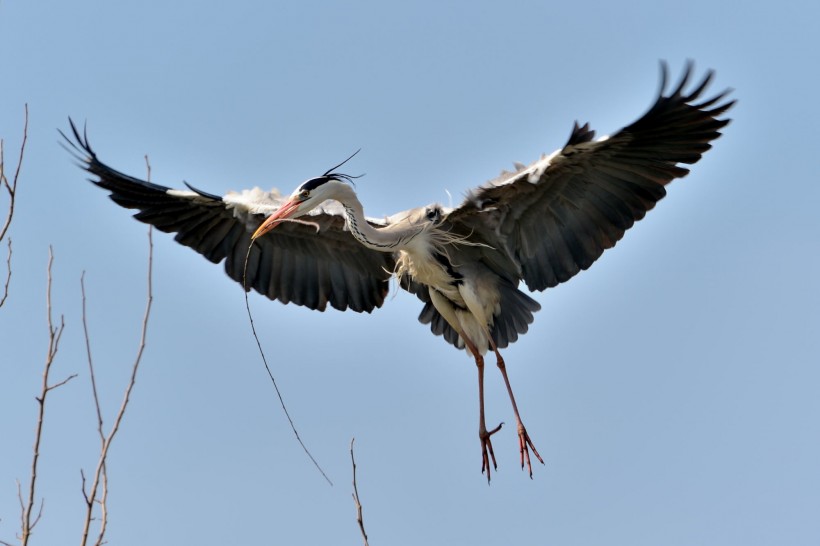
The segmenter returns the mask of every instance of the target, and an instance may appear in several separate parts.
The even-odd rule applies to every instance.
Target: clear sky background
[[[145,301],[146,228],[94,187],[57,142],[69,115],[84,123],[101,160],[127,173],[143,177],[148,153],[155,182],[181,188],[183,179],[213,194],[260,185],[288,191],[362,147],[346,171],[367,174],[356,186],[368,216],[381,216],[435,201],[458,204],[463,193],[518,161],[528,162],[563,145],[576,118],[606,135],[639,117],[656,97],[659,59],[667,59],[676,78],[688,57],[718,72],[712,90],[734,87],[733,122],[687,178],[672,183],[667,197],[591,268],[566,284],[534,296],[543,306],[529,332],[504,353],[525,423],[545,461],[531,480],[520,469],[512,412],[497,368],[487,366],[487,423],[508,423],[493,439],[499,467],[490,487],[480,473],[476,366],[415,320],[422,304],[401,290],[372,315],[313,311],[251,297],[259,334],[300,434],[336,485],[329,487],[301,451],[279,406],[251,335],[241,290],[223,271],[163,233],[155,233],[154,306],[146,351],[130,407],[110,455],[109,542],[113,544],[358,544],[348,447],[355,435],[359,490],[371,544],[807,545],[820,543],[820,185],[819,172],[820,11],[816,2],[607,2],[415,2],[5,1],[0,2],[0,136],[5,140],[7,164],[15,165],[26,102],[30,110],[29,140],[20,181],[10,298],[0,314],[0,540],[13,541],[19,521],[15,479],[28,480],[40,377],[46,348],[45,293],[48,246],[55,250],[53,312],[65,315],[66,327],[53,377],[80,376],[49,396],[38,486],[46,505],[34,544],[78,543],[83,511],[79,470],[92,471],[99,450],[81,326],[80,274],[85,271],[92,342],[104,410],[110,425],[129,375]]]

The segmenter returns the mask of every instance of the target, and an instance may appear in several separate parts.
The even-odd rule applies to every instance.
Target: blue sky
[[[672,183],[668,196],[590,269],[566,284],[534,296],[543,306],[529,332],[504,353],[525,423],[545,461],[531,481],[520,471],[511,410],[497,369],[486,369],[488,421],[509,424],[493,439],[499,467],[489,488],[480,470],[474,363],[417,323],[420,302],[400,291],[372,315],[320,313],[251,297],[256,326],[299,432],[336,485],[329,487],[305,457],[282,414],[252,339],[241,290],[216,267],[165,234],[155,233],[154,306],[146,352],[128,413],[110,455],[109,541],[113,544],[358,544],[348,446],[355,435],[359,490],[371,544],[431,544],[800,545],[820,542],[820,290],[820,187],[814,161],[819,149],[817,3],[633,2],[628,9],[608,2],[301,2],[74,2],[0,2],[0,43],[3,71],[0,129],[8,164],[15,163],[26,102],[31,122],[15,220],[12,295],[0,313],[0,539],[11,541],[19,528],[15,479],[27,481],[46,336],[44,290],[48,245],[54,246],[54,312],[65,316],[66,330],[54,370],[55,380],[75,372],[79,377],[50,396],[39,481],[46,508],[33,541],[41,545],[77,541],[81,530],[80,469],[92,470],[98,449],[81,327],[79,278],[85,270],[91,333],[104,411],[111,419],[119,405],[137,343],[145,293],[146,229],[89,183],[57,141],[69,115],[88,124],[89,138],[103,161],[141,177],[149,154],[155,182],[180,188],[183,179],[213,194],[260,185],[288,191],[362,147],[348,170],[368,173],[356,185],[368,216],[381,216],[436,201],[447,203],[517,161],[526,163],[563,145],[576,118],[606,135],[641,116],[657,92],[659,58],[677,75],[688,57],[718,72],[712,90],[734,87],[733,122],[688,178]]]

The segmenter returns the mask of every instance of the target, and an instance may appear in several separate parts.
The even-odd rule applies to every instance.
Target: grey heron
[[[110,198],[123,207],[138,210],[134,218],[176,235],[175,240],[194,249],[215,264],[224,261],[227,275],[243,283],[243,265],[250,244],[245,285],[269,298],[322,311],[328,307],[370,313],[384,303],[392,275],[424,304],[418,320],[457,349],[467,349],[478,369],[479,431],[483,474],[497,468],[491,438],[502,427],[487,428],[484,410],[484,354],[492,350],[506,387],[516,422],[521,465],[532,475],[530,452],[543,464],[521,418],[500,351],[527,331],[541,305],[519,288],[522,281],[530,291],[541,291],[564,282],[589,267],[667,193],[664,185],[689,173],[681,164],[695,164],[730,120],[720,118],[735,102],[726,98],[730,90],[702,99],[714,73],[710,71],[688,91],[693,65],[688,62],[679,83],[667,92],[667,66],[662,62],[660,91],[654,103],[640,119],[610,136],[597,139],[588,124],[575,123],[567,143],[556,152],[508,172],[470,192],[460,206],[451,209],[438,204],[411,209],[380,220],[367,218],[350,182],[353,177],[336,171],[341,164],[299,185],[288,197],[256,188],[220,197],[191,187],[180,191],[141,180],[116,171],[99,160],[83,133],[71,122],[74,141],[65,137],[96,185],[110,192]]]

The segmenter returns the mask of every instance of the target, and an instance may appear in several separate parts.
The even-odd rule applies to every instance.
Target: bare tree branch
[[[5,238],[10,227],[14,213],[16,198],[16,194],[20,171],[22,166],[27,139],[28,121],[28,105],[26,104],[24,108],[25,115],[24,120],[23,134],[17,166],[11,182],[10,183],[5,173],[4,148],[2,139],[0,139],[0,184],[6,191],[9,197],[9,201],[8,210],[2,228],[0,228],[0,241]],[[9,238],[8,243],[7,273],[4,285],[3,293],[0,297],[0,308],[5,302],[9,293],[9,288],[12,271],[11,264],[12,249],[11,242]]]
[[[5,173],[2,149],[2,140],[0,140],[0,183],[6,190],[9,196],[9,210],[3,226],[0,230],[0,241],[4,238],[9,228],[13,216],[17,185],[24,155],[27,138],[28,120],[28,106],[27,103],[24,107],[25,116],[24,121],[23,136],[17,165],[11,183],[9,181]]]
[[[364,546],[369,546],[367,534],[364,526],[362,512],[362,506],[359,499],[356,476],[356,466],[353,449],[355,438],[351,438],[350,451],[352,465],[353,481],[353,492],[352,496],[356,507],[357,515],[357,520],[364,542]]]
[[[82,318],[93,396],[97,413],[98,431],[101,443],[100,453],[92,478],[90,489],[86,489],[86,478],[81,470],[82,490],[86,505],[86,511],[81,545],[85,546],[88,542],[91,524],[94,519],[95,504],[100,506],[100,525],[95,545],[99,546],[103,545],[108,519],[107,499],[108,495],[108,483],[106,467],[107,458],[110,447],[118,431],[129,402],[131,393],[134,387],[139,367],[146,343],[147,329],[153,299],[152,292],[153,245],[152,230],[149,226],[148,237],[147,303],[143,317],[141,333],[138,349],[132,368],[130,379],[125,391],[121,405],[108,434],[104,434],[102,412],[101,412],[91,352],[89,331],[87,326],[86,299],[84,284],[84,274],[81,278],[82,306]]]
[[[93,365],[89,334],[88,330],[86,306],[86,296],[84,283],[85,271],[83,271],[80,278],[82,303],[82,322],[88,362],[89,366],[90,378],[97,417],[98,424],[97,429],[100,436],[103,442],[105,438],[103,432],[103,419],[100,406]]]
[[[64,385],[77,376],[73,374],[65,379],[53,384],[49,384],[51,368],[57,353],[60,341],[64,328],[64,319],[61,314],[59,326],[54,326],[52,315],[52,306],[51,297],[53,254],[51,247],[49,247],[49,257],[47,269],[47,289],[46,294],[48,334],[49,340],[40,395],[36,397],[39,407],[33,452],[31,473],[27,499],[24,500],[21,486],[18,481],[18,496],[21,507],[21,545],[26,546],[34,528],[42,517],[44,502],[40,501],[40,507],[36,515],[32,518],[35,502],[38,465],[40,454],[40,445],[42,440],[46,398],[49,392]]]
[[[2,296],[0,296],[0,307],[2,307],[8,297],[9,293],[9,289],[12,272],[11,264],[12,252],[12,243],[10,237],[7,244],[8,248],[6,264],[7,266],[7,273]]]
[[[149,183],[151,180],[151,167],[149,159],[149,157],[146,153],[144,156],[146,167],[147,173],[147,177],[146,179]]]

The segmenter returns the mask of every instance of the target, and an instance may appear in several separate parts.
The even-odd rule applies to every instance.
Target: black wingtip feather
[[[585,123],[583,126],[579,126],[578,122],[575,120],[571,134],[564,148],[592,141],[596,135],[595,131],[591,129],[589,123]]]
[[[659,87],[658,96],[662,96],[666,90],[668,79],[668,65],[665,60],[660,60],[660,83]]]
[[[221,197],[198,189],[190,184],[186,181],[183,181],[183,184],[191,190],[202,197],[217,201],[221,201],[222,199]]]
[[[89,159],[96,159],[96,155],[90,146],[86,135],[84,126],[83,136],[81,136],[74,121],[69,117],[68,119],[73,139],[67,135],[60,128],[56,129],[64,141],[58,142],[65,150],[71,154],[73,158],[80,162],[83,169],[89,163]]]
[[[687,102],[691,102],[699,97],[711,82],[715,74],[713,70],[709,70],[705,75],[700,84],[693,90],[690,93],[687,97]]]
[[[671,96],[678,97],[683,97],[683,91],[688,84],[692,74],[694,67],[694,63],[691,59],[687,59],[684,70],[679,83],[675,90],[672,92]]]

